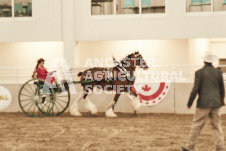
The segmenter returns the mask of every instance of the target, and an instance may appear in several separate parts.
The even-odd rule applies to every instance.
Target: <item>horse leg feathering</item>
[[[115,96],[112,104],[108,109],[105,114],[107,118],[108,117],[117,117],[117,116],[114,112],[114,108],[117,102],[120,95],[121,94],[116,94]]]
[[[132,104],[135,114],[139,114],[140,107],[141,107],[140,99],[136,97],[133,97]]]
[[[135,114],[138,114],[140,109],[142,105],[141,105],[139,97],[137,97],[137,95],[132,89],[131,87],[130,94],[128,95],[131,95],[133,99],[132,100],[132,104]]]
[[[94,103],[93,104],[89,97],[86,97],[86,101],[87,99],[85,106],[91,113],[92,114],[94,115],[97,114],[97,109]]]
[[[85,91],[81,91],[78,95],[78,99],[77,97],[74,102],[72,104],[69,111],[70,111],[71,115],[76,116],[81,116],[81,112],[80,114],[78,107],[78,104],[81,100],[85,93]]]

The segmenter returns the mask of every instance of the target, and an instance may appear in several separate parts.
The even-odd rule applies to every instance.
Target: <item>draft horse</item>
[[[105,113],[106,117],[117,117],[117,116],[114,112],[114,108],[122,92],[124,92],[128,93],[133,96],[134,100],[133,98],[132,104],[135,112],[136,114],[141,106],[140,101],[137,97],[137,94],[132,91],[132,87],[135,81],[135,77],[134,74],[137,66],[139,66],[144,69],[148,69],[148,66],[139,51],[130,54],[123,59],[119,62],[120,65],[117,65],[112,68],[104,68],[94,67],[78,73],[78,76],[81,76],[80,81],[86,81],[90,80],[94,82],[88,83],[82,83],[83,89],[79,94],[77,98],[73,103],[70,108],[70,111],[71,115],[76,116],[81,116],[81,115],[78,109],[78,105],[79,101],[83,98],[83,99],[87,100],[85,107],[90,110],[91,114],[95,114],[97,113],[97,109],[95,105],[90,101],[89,96],[93,91],[94,86],[95,87],[108,91],[115,91],[114,94],[115,94],[114,99],[110,105]],[[121,65],[121,67],[126,70],[126,74],[121,71],[119,66]]]

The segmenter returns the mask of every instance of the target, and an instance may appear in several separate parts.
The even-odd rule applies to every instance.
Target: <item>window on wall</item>
[[[139,14],[139,0],[116,0],[116,14]]]
[[[152,13],[165,13],[165,0],[142,0],[141,3],[142,8],[142,12],[143,14]]]
[[[214,4],[213,7],[214,5],[213,10],[216,11],[226,11],[226,0],[214,0]]]
[[[226,0],[187,0],[187,5],[186,3],[187,9],[186,7],[187,11],[188,12],[207,12],[222,11],[226,11]]]
[[[91,0],[91,9],[92,15],[110,15],[137,14],[142,14],[161,13],[165,13],[165,0]]]
[[[91,0],[91,9],[92,15],[112,15],[114,11],[114,1],[112,0]]]
[[[32,0],[14,0],[14,11],[15,17],[23,17],[32,16]]]
[[[0,0],[0,17],[31,17],[32,15],[32,0]],[[11,11],[15,10],[14,11],[14,12]]]
[[[0,0],[0,17],[11,17],[12,15],[12,0]]]
[[[226,64],[226,59],[219,59],[219,65],[224,65],[225,66]],[[221,68],[222,72],[225,73],[226,73],[226,67],[222,67]]]

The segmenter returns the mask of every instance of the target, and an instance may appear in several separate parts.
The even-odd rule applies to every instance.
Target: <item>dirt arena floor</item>
[[[38,150],[45,151],[72,150],[77,151],[125,151],[180,151],[182,145],[185,145],[191,125],[193,115],[159,114],[142,114],[135,116],[132,114],[124,114],[120,113],[118,118],[106,118],[102,112],[96,116],[93,116],[88,113],[83,113],[84,117],[73,117],[68,114],[65,114],[58,117],[30,118],[21,113],[0,113],[0,151],[34,151]],[[211,128],[210,121],[208,120],[197,142],[197,151],[214,151],[215,147],[214,146],[213,132]],[[225,136],[226,134],[226,115],[222,115],[222,124]]]

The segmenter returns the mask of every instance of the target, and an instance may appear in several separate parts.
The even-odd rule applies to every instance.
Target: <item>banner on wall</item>
[[[166,96],[169,91],[170,87],[170,82],[140,82],[136,83],[135,81],[134,87],[133,85],[132,89],[137,95],[138,98],[139,96],[140,101],[143,106],[153,106],[161,102]],[[132,99],[132,96],[131,95],[127,95],[131,98],[129,99]]]
[[[0,111],[5,109],[11,104],[12,98],[11,94],[9,90],[2,86],[0,86]]]

